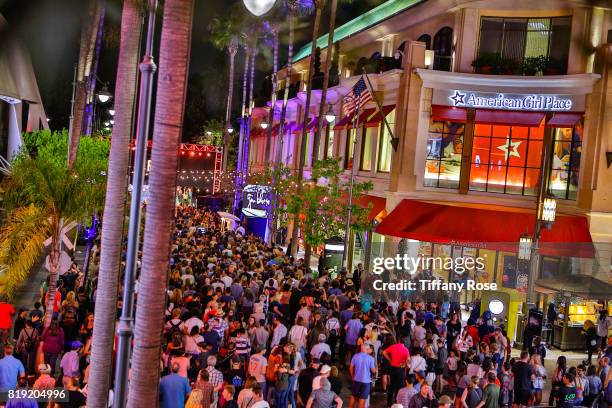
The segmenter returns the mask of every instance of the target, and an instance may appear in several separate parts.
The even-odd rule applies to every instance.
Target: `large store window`
[[[361,151],[360,162],[359,170],[364,171],[372,171],[372,162],[373,158],[372,149],[372,140],[377,137],[379,127],[363,127],[362,130]]]
[[[577,194],[582,143],[583,131],[582,123],[578,123],[574,128],[558,128],[554,129],[554,140],[551,172],[549,185],[549,189],[552,194],[562,199],[568,199],[575,200]]]
[[[427,146],[427,156],[424,180],[424,185],[429,187],[458,188],[459,184],[463,146],[464,124],[450,122],[432,121],[430,124],[429,135]]]
[[[392,147],[391,140],[392,136],[389,132],[387,127],[383,122],[379,125],[382,126],[382,136],[379,141],[378,146],[378,160],[377,171],[379,172],[386,173],[390,172],[391,165],[392,151]],[[395,108],[386,116],[386,121],[391,129],[394,129],[395,125]]]
[[[474,130],[474,137],[471,157],[470,180],[469,186],[470,190],[523,195],[535,195],[537,190],[542,155],[544,128],[543,123],[538,127],[502,126],[498,125],[476,124]]]
[[[479,56],[486,54],[494,54],[499,56],[504,60],[512,61],[518,64],[528,57],[546,57],[550,59],[547,64],[549,68],[557,71],[561,74],[566,74],[571,32],[571,17],[536,18],[514,18],[482,17],[481,22]]]

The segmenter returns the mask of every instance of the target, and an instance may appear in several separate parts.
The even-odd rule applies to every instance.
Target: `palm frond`
[[[0,263],[3,267],[0,276],[0,294],[5,294],[9,299],[13,296],[17,287],[27,279],[36,261],[44,248],[44,243],[51,231],[51,226],[49,220],[49,214],[43,208],[31,205],[13,210],[4,226],[0,231]]]

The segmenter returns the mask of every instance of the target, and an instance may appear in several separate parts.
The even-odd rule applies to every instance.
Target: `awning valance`
[[[580,121],[583,116],[583,113],[555,113],[550,120],[546,123],[546,127],[565,128],[569,128],[573,127]]]
[[[463,108],[459,108],[447,106],[437,105],[432,105],[431,118],[435,121],[440,121],[460,123],[465,123],[467,120],[467,110]]]
[[[510,111],[504,110],[489,110],[477,109],[475,116],[475,123],[500,125],[511,126],[515,126],[538,127],[546,115],[541,112]]]
[[[451,205],[404,199],[382,222],[376,229],[376,233],[428,242],[473,246],[490,249],[516,251],[520,237],[525,233],[533,234],[535,214],[526,210],[510,208],[503,210],[480,207],[470,207],[463,204]],[[595,254],[587,220],[583,217],[558,215],[554,224],[550,230],[544,229],[541,234],[540,251],[541,255],[560,256],[591,257]]]
[[[358,119],[358,123],[359,127],[365,126],[364,125],[376,111],[376,108],[368,108],[363,111],[360,115]]]
[[[383,117],[386,117],[389,113],[395,109],[395,105],[387,105],[382,108],[382,116],[380,110],[376,110],[376,114],[369,119],[364,125],[366,127],[377,127],[382,121]]]
[[[350,128],[353,119],[355,115],[355,113],[353,113],[353,114],[345,116],[338,122],[336,124],[334,127],[334,130],[342,130]]]

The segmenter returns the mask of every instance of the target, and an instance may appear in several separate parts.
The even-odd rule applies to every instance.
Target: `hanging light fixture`
[[[549,227],[555,222],[556,214],[557,201],[555,197],[549,194],[543,198],[541,205],[540,203],[540,208],[539,219]]]
[[[263,15],[270,11],[275,4],[276,0],[243,0],[244,5],[249,11],[249,12],[258,17]]]
[[[325,114],[325,118],[328,123],[330,124],[335,121],[336,117],[336,115],[331,105],[330,104],[328,112]]]
[[[529,233],[525,233],[521,235],[519,242],[519,247],[518,258],[521,260],[529,260],[531,256],[532,242],[532,237]]]
[[[106,85],[104,85],[102,89],[97,95],[98,99],[101,103],[105,103],[109,101],[111,99],[112,95],[109,91]]]

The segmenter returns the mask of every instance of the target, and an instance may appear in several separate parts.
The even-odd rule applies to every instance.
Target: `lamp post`
[[[361,104],[360,101],[360,97],[358,97],[356,103],[356,108],[355,115],[353,118],[353,129],[355,132],[355,136],[353,140],[353,150],[349,189],[349,194],[347,206],[347,215],[345,229],[344,246],[345,246],[343,254],[342,266],[349,269],[347,264],[349,247],[350,229],[352,210],[353,194],[353,190],[356,168],[357,147],[359,144],[359,120]],[[355,98],[346,95],[342,100],[350,100]]]
[[[98,99],[101,103],[105,103],[109,101],[111,99],[112,95],[109,91],[106,85],[104,85],[102,89],[97,95]]]
[[[334,122],[336,118],[336,115],[331,105],[330,104],[328,112],[325,115],[325,120],[326,120],[328,124],[330,124]]]
[[[124,408],[126,404],[129,364],[134,327],[133,323],[134,307],[134,295],[140,234],[142,199],[146,162],[147,144],[150,127],[151,99],[153,88],[153,78],[156,68],[153,56],[153,48],[155,25],[155,17],[157,6],[157,0],[149,0],[148,22],[145,53],[139,67],[141,73],[140,90],[140,101],[137,120],[136,141],[132,197],[130,208],[125,272],[123,294],[123,306],[117,332],[118,336],[117,359],[117,364],[115,372],[115,389],[113,407],[118,408]]]
[[[261,125],[260,123],[261,128],[265,130],[266,129],[268,128],[268,123],[264,121],[262,121]]]

